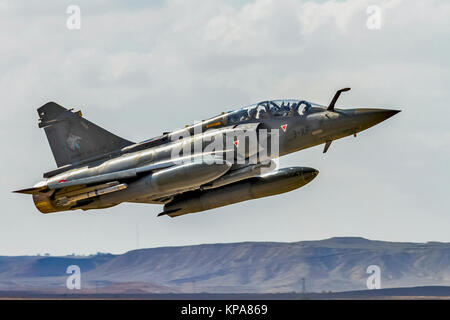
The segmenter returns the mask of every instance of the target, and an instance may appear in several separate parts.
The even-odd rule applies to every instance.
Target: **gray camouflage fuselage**
[[[328,108],[297,100],[282,100],[267,101],[232,112],[226,113],[185,128],[139,143],[134,143],[113,135],[82,118],[80,113],[75,113],[52,103],[43,106],[38,111],[59,168],[44,175],[47,179],[31,188],[21,190],[17,192],[32,194],[36,206],[42,213],[80,209],[84,210],[106,208],[125,202],[165,204],[163,213],[172,217],[290,191],[306,184],[317,176],[318,171],[311,168],[295,167],[269,171],[272,165],[271,159],[321,144],[325,144],[324,152],[328,151],[331,141],[356,134],[391,117],[400,111],[383,109],[335,109],[334,104],[339,96],[340,89]],[[255,136],[258,142],[266,131],[269,137],[266,146],[274,143],[269,139],[276,139],[277,153],[262,156],[261,149],[252,147],[251,136]],[[99,151],[95,149],[97,144],[103,142],[88,134],[93,128],[106,137],[101,140],[110,139],[108,146]],[[211,149],[213,142],[222,145],[222,150]],[[69,144],[69,149],[61,153],[61,143]],[[83,150],[85,140],[89,140],[89,149]],[[52,110],[51,117],[44,118],[50,113],[46,110]],[[173,155],[182,156],[182,160]]]

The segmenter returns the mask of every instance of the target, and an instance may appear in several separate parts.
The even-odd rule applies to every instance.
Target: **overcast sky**
[[[0,74],[2,167],[0,227],[0,255],[48,253],[57,254],[108,252],[119,253],[137,248],[206,243],[252,241],[294,241],[320,239],[337,236],[354,236],[393,241],[450,241],[449,169],[450,153],[450,89],[450,2],[445,0],[327,1],[263,0],[259,1],[204,0],[152,1],[150,5],[134,1],[16,1],[0,1]],[[124,204],[106,210],[69,212],[44,215],[37,211],[30,196],[13,194],[12,190],[30,187],[41,179],[43,173],[56,167],[43,130],[38,128],[36,108],[49,101],[82,110],[86,118],[127,139],[140,141],[237,107],[264,100],[279,98],[300,98],[322,104],[328,104],[336,90],[348,86],[353,88],[338,101],[339,108],[384,107],[404,110],[400,114],[358,135],[335,141],[324,156],[321,145],[283,158],[280,165],[310,166],[320,170],[319,176],[305,187],[283,195],[251,201],[173,219],[155,216],[162,210],[158,205]],[[81,30],[68,30],[66,8],[73,3],[81,8]],[[368,5],[377,5],[381,10],[381,29],[367,29]]]

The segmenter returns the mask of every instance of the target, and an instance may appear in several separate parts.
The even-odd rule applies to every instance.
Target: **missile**
[[[180,165],[164,169],[151,174],[146,175],[133,182],[129,183],[127,189],[121,191],[116,193],[111,193],[99,196],[94,202],[80,208],[84,210],[107,206],[125,201],[145,199],[149,200],[168,196],[179,193],[193,190],[222,176],[230,169],[231,163],[221,159],[215,159],[213,163],[199,161]]]
[[[240,181],[209,190],[195,191],[176,197],[170,202],[164,205],[164,211],[157,216],[167,215],[171,217],[208,210],[248,200],[271,196],[291,191],[301,187],[313,180],[319,174],[316,169],[305,167],[290,167],[277,170],[264,175]]]
[[[126,183],[122,183],[122,184],[115,185],[108,187],[94,190],[78,194],[76,194],[72,196],[64,196],[57,199],[56,201],[59,206],[69,206],[74,204],[78,201],[91,198],[102,195],[123,190],[127,188],[127,184]]]
[[[53,191],[41,193],[34,193],[33,198],[35,205],[40,212],[45,213],[60,211],[75,204],[79,201],[114,192],[126,189],[128,184],[124,183],[120,184],[116,181],[88,187],[83,187],[70,191],[62,193]]]

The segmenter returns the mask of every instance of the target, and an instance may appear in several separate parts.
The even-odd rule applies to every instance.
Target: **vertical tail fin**
[[[44,129],[54,157],[58,167],[70,164],[75,164],[81,161],[112,152],[134,143],[115,135],[83,118],[80,111],[73,112],[53,102],[49,102],[37,109],[39,116],[39,127]]]

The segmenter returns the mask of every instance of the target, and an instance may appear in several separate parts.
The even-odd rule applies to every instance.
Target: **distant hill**
[[[254,242],[154,248],[135,250],[119,255],[104,254],[86,257],[69,256],[61,257],[46,257],[36,256],[0,257],[0,291],[22,291],[69,292],[65,287],[67,266],[75,264],[82,268],[82,292],[91,293],[101,292],[110,293],[126,292],[131,293],[275,293],[302,292],[302,278],[304,278],[307,292],[366,290],[367,269],[368,265],[378,265],[381,270],[381,288],[420,286],[450,286],[450,243],[404,243],[373,241],[362,238],[341,237],[317,241],[305,241],[292,243]]]

